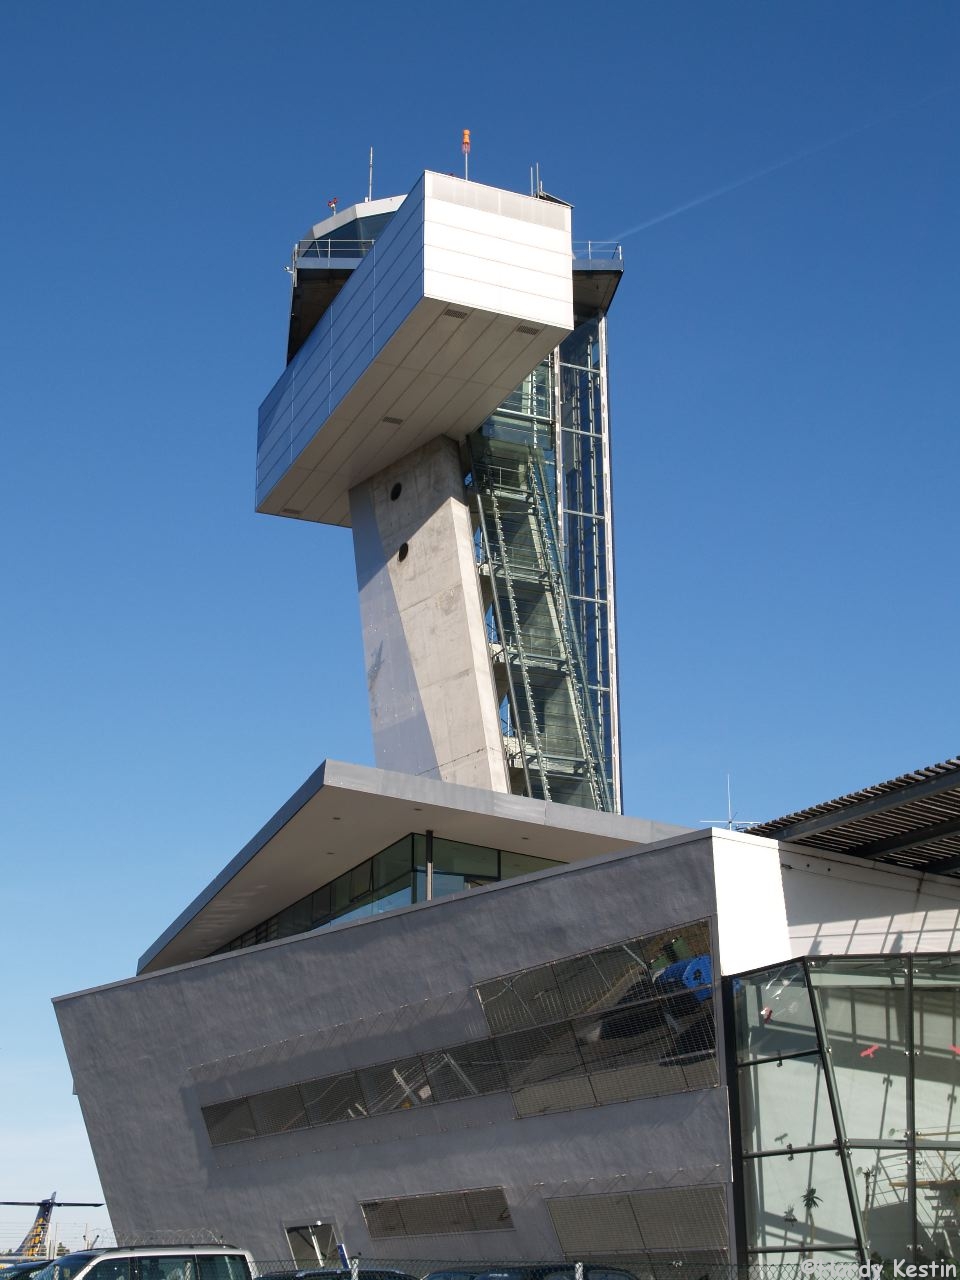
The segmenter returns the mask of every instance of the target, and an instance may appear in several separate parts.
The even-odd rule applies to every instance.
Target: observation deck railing
[[[622,262],[623,258],[622,245],[616,241],[606,240],[590,240],[573,242],[573,256],[575,260],[587,260],[618,261]]]
[[[366,255],[374,246],[375,238],[355,239],[328,238],[305,238],[296,244],[293,251],[294,262],[309,260],[357,259]],[[619,261],[623,260],[622,245],[615,241],[590,240],[573,242],[573,260]]]
[[[320,239],[309,238],[299,241],[294,248],[293,255],[295,263],[304,259],[317,260],[355,259],[365,256],[372,248],[375,242],[374,238],[352,240],[329,237]]]

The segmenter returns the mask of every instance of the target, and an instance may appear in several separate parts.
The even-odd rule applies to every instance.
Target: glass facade
[[[445,839],[427,834],[411,833],[285,908],[264,919],[213,953],[220,954],[314,930],[337,921],[365,918],[401,907],[556,866],[557,861]]]
[[[470,440],[470,487],[478,523],[477,551],[512,790],[523,794],[610,811],[620,811],[620,792],[609,456],[606,401],[605,317],[598,313],[584,317],[560,347],[531,373]]]
[[[960,1136],[957,1119],[960,1048],[960,958],[947,955],[891,955],[879,957],[811,957],[733,980],[746,1246],[751,1259],[768,1263],[797,1261],[797,1254],[818,1251],[850,1260],[882,1262],[890,1273],[898,1260],[909,1265],[960,1259]]]

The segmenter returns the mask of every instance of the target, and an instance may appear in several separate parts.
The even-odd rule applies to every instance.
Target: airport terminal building
[[[623,268],[615,246],[573,246],[568,206],[539,192],[525,197],[428,172],[405,198],[365,202],[330,218],[296,246],[288,366],[260,410],[257,503],[261,512],[352,528],[377,767],[325,762],[145,952],[133,977],[54,1002],[117,1238],[212,1230],[263,1259],[327,1259],[339,1244],[366,1260],[597,1260],[634,1272],[663,1263],[686,1266],[826,1260],[936,1260],[960,1255],[960,1120],[955,1119],[960,1038],[960,760],[955,759],[748,831],[690,831],[621,814],[605,319]]]

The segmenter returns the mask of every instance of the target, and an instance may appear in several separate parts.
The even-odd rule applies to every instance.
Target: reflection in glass
[[[960,1258],[960,1150],[939,1150],[925,1149],[916,1154],[916,1198],[918,1241],[918,1252],[929,1259]]]
[[[552,1022],[562,1016],[563,1009],[552,966],[543,965],[481,984],[476,988],[491,1032],[507,1031]]]
[[[915,977],[913,992],[914,1018],[915,1125],[917,1142],[943,1143],[960,1140],[960,1112],[958,1090],[960,1073],[960,985],[951,988],[917,984]]]
[[[433,1102],[432,1094],[423,1062],[419,1056],[357,1070],[357,1074],[367,1105],[367,1110],[370,1115],[389,1111],[404,1110]]]
[[[798,963],[789,963],[766,971],[736,979],[734,986],[736,1013],[738,1061],[761,1058],[774,1058],[779,1055],[817,1051],[818,1042],[802,965]]]
[[[537,857],[531,855],[514,853],[506,850],[500,850],[500,879],[505,880],[561,865],[557,860]]]
[[[554,963],[552,966],[566,1013],[573,1016],[587,1012],[599,1012],[618,1004],[652,997],[653,991],[648,966],[640,950],[639,940]]]
[[[893,1265],[894,1260],[939,1261],[960,1255],[960,957],[953,955],[811,957],[805,962],[815,1005],[804,1012],[798,994],[805,965],[798,963],[736,979],[732,982],[738,1046],[742,1141],[746,1152],[804,1145],[828,1147],[836,1141],[830,1129],[835,1109],[840,1116],[852,1211],[866,1255]],[[775,1200],[791,1189],[783,1182],[784,1169],[810,1157],[794,1150],[793,1155],[749,1159],[754,1249],[777,1239]],[[796,1204],[780,1247],[809,1247]],[[809,1044],[815,1052],[750,1063],[749,1058],[770,1058],[769,1045]],[[809,1013],[819,1015],[828,1055],[815,1051]],[[783,1001],[794,1022],[777,1015]],[[817,1160],[833,1153],[825,1150],[815,1153]],[[825,1221],[817,1208],[818,1231]]]
[[[846,958],[810,965],[811,983],[820,1008],[847,1140],[904,1141],[907,1137],[907,1104],[908,1034],[905,967],[902,959],[867,961]]]
[[[528,1084],[583,1074],[583,1065],[574,1036],[568,1024],[561,1024],[557,1026],[530,1029],[512,1034],[496,1037],[495,1044],[508,1089],[514,1090]]]
[[[870,1252],[879,1254],[884,1260],[902,1259],[910,1252],[912,1238],[912,1224],[909,1201],[909,1182],[912,1169],[912,1156],[905,1150],[862,1149],[852,1153],[855,1182],[866,1244]]]
[[[840,1157],[835,1151],[820,1151],[745,1160],[748,1245],[753,1248],[843,1247],[857,1244]]]
[[[497,850],[472,844],[440,838],[435,838],[433,842],[434,875],[439,872],[484,880],[496,880],[499,875],[499,856]]]
[[[362,1117],[367,1114],[366,1102],[360,1088],[356,1073],[350,1072],[338,1076],[303,1082],[299,1086],[310,1124],[314,1126]]]
[[[336,921],[357,920],[426,900],[426,836],[416,833],[406,836],[248,930],[213,954],[239,949],[317,929]],[[433,840],[434,856],[433,898],[501,880],[558,865],[555,861],[439,838]]]
[[[644,937],[641,941],[643,954],[652,974],[656,975],[659,971],[682,960],[688,960],[710,954],[710,933],[707,921],[698,921],[687,925]]]
[[[819,1054],[760,1063],[742,1068],[740,1074],[741,1128],[744,1149],[748,1151],[784,1151],[791,1147],[828,1146],[833,1143],[836,1135],[822,1061]]]

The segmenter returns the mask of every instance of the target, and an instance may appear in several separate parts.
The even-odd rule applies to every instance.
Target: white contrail
[[[947,86],[933,91],[917,100],[886,112],[872,120],[844,131],[830,138],[802,149],[777,162],[722,185],[653,217],[610,238],[612,240],[620,241],[713,200],[769,175],[840,144],[852,138],[879,126],[888,120],[950,91],[953,86]]]

